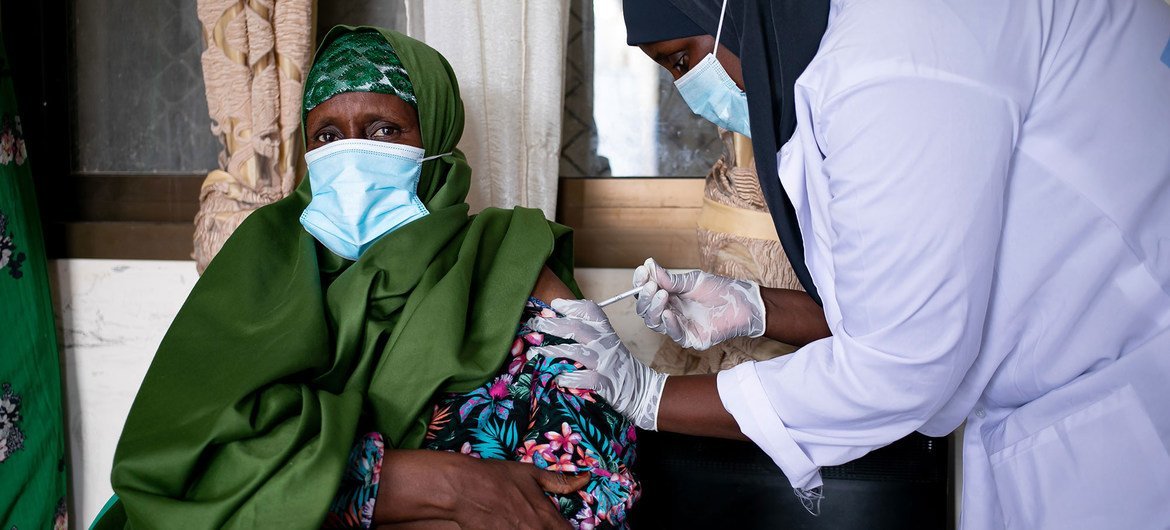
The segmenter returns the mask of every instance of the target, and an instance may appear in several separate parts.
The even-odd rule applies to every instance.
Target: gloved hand
[[[759,337],[765,332],[765,311],[758,284],[751,281],[737,280],[700,271],[672,274],[651,258],[634,270],[633,287],[643,286],[637,296],[636,311],[650,329],[668,336],[683,347],[705,350],[724,340],[737,336]]]
[[[598,393],[614,408],[643,429],[657,430],[658,406],[667,375],[656,372],[633,357],[623,344],[600,307],[590,300],[570,300],[556,299],[551,304],[552,309],[566,316],[554,318],[535,317],[527,323],[532,330],[563,338],[575,340],[577,344],[551,345],[529,349],[529,354],[539,354],[554,358],[567,358],[583,365],[588,369],[558,375],[556,381],[561,387],[590,389]]]

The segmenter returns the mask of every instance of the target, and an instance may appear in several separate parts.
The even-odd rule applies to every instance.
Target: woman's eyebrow
[[[334,125],[332,117],[327,116],[312,124],[306,123],[306,128],[310,131],[314,133],[321,131],[323,129]]]
[[[357,112],[352,117],[364,124],[370,124],[377,121],[383,121],[398,124],[405,122],[408,118],[399,112],[375,109],[370,109]]]

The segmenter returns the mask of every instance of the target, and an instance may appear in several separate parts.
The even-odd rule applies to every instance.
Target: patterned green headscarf
[[[130,412],[115,454],[111,483],[119,497],[94,528],[163,528],[174,529],[243,528],[319,529],[338,487],[355,437],[376,430],[391,448],[416,448],[422,445],[435,393],[471,391],[496,374],[506,357],[526,301],[543,267],[547,266],[574,290],[570,232],[533,208],[489,209],[471,216],[466,201],[472,170],[457,147],[465,119],[455,75],[444,57],[425,44],[396,32],[338,27],[326,35],[324,49],[359,30],[391,44],[412,82],[426,154],[450,153],[424,164],[417,193],[431,213],[381,238],[353,263],[322,247],[297,221],[311,198],[310,179],[304,179],[292,195],[251,214],[232,235],[196,285],[163,339]]]
[[[413,87],[405,68],[390,43],[377,32],[372,30],[346,33],[329,43],[325,49],[318,54],[307,79],[303,101],[303,110],[305,114],[333,96],[347,92],[370,92],[395,95],[417,109],[417,103]]]

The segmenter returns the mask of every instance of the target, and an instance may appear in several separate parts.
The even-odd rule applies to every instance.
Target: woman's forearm
[[[765,336],[778,341],[797,346],[801,346],[831,335],[823,310],[806,292],[796,290],[768,288],[760,287],[761,295],[765,308]]]
[[[374,512],[374,526],[413,522],[408,528],[445,527],[444,521],[454,521],[460,528],[469,526],[500,528],[568,528],[555,505],[550,502],[546,492],[568,496],[587,486],[591,476],[588,472],[572,475],[540,469],[530,463],[475,458],[457,453],[427,450],[392,450],[385,453]]]
[[[445,519],[449,518],[455,499],[455,493],[448,482],[443,479],[455,455],[445,452],[422,450],[387,450],[383,460],[373,520],[375,525],[382,524]]]
[[[734,439],[747,440],[733,417],[724,407],[718,394],[716,373],[707,375],[675,376],[667,378],[659,406],[658,421],[658,430],[694,435]]]

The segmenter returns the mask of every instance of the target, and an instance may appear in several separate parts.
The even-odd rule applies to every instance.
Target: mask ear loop
[[[729,0],[723,0],[722,6],[716,34],[715,39],[712,55],[715,56],[720,42],[722,27],[727,6]]]
[[[424,162],[444,157],[445,156],[450,155],[454,152],[447,152],[445,153],[439,154],[428,157],[426,157],[420,160],[420,164]]]

